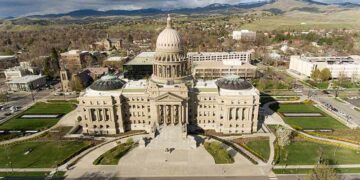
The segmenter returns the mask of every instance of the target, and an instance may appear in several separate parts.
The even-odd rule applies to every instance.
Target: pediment
[[[155,101],[158,102],[180,102],[184,100],[184,99],[174,94],[170,93],[165,93],[167,94],[163,94],[155,98]]]

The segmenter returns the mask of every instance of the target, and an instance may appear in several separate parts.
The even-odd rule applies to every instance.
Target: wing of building
[[[257,131],[259,104],[259,91],[253,87],[250,83],[234,75],[210,81],[197,80],[192,78],[188,57],[183,48],[180,36],[176,30],[172,28],[171,19],[172,18],[168,17],[167,26],[159,35],[156,44],[156,50],[152,64],[152,69],[153,73],[149,80],[144,80],[130,81],[126,82],[111,75],[107,75],[96,81],[79,97],[79,102],[77,122],[83,129],[83,132],[89,134],[116,134],[132,130],[144,130],[150,133],[154,133],[159,127],[166,126],[179,126],[186,132],[194,128],[199,128],[213,130],[217,132],[228,134],[237,133],[252,133]]]

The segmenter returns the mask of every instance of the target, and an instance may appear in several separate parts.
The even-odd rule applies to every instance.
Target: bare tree
[[[309,180],[339,180],[340,178],[336,175],[336,171],[332,168],[326,163],[320,163],[316,165],[315,166],[313,170],[308,176],[306,179]]]

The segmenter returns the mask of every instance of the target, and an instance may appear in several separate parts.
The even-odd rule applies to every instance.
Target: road
[[[14,106],[23,108],[29,105],[36,100],[42,99],[47,97],[52,94],[53,90],[51,89],[47,90],[42,90],[37,92],[33,92],[33,94],[32,94],[28,92],[18,92],[10,94],[9,93],[9,98],[8,102],[4,104],[5,105],[3,106],[8,108],[5,110],[0,110],[0,123],[1,123],[6,120],[5,115],[5,114],[10,112],[10,111],[9,107]],[[33,98],[34,96],[34,100]]]
[[[360,112],[357,111],[352,108],[354,106],[352,105],[347,103],[343,103],[336,100],[332,97],[328,97],[320,96],[315,98],[321,101],[319,102],[323,102],[329,104],[340,111],[341,111],[348,115],[352,118],[352,122],[357,123],[355,124],[360,125]]]

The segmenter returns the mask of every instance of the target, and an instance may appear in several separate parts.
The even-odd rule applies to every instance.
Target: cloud
[[[117,9],[130,10],[148,8],[171,9],[200,7],[215,3],[222,3],[233,4],[250,2],[269,1],[267,0],[0,0],[0,17],[15,16],[21,16],[37,14],[43,14],[62,13],[80,9],[112,10]],[[359,2],[360,0],[317,0],[324,2],[340,2],[338,1],[347,2]]]

